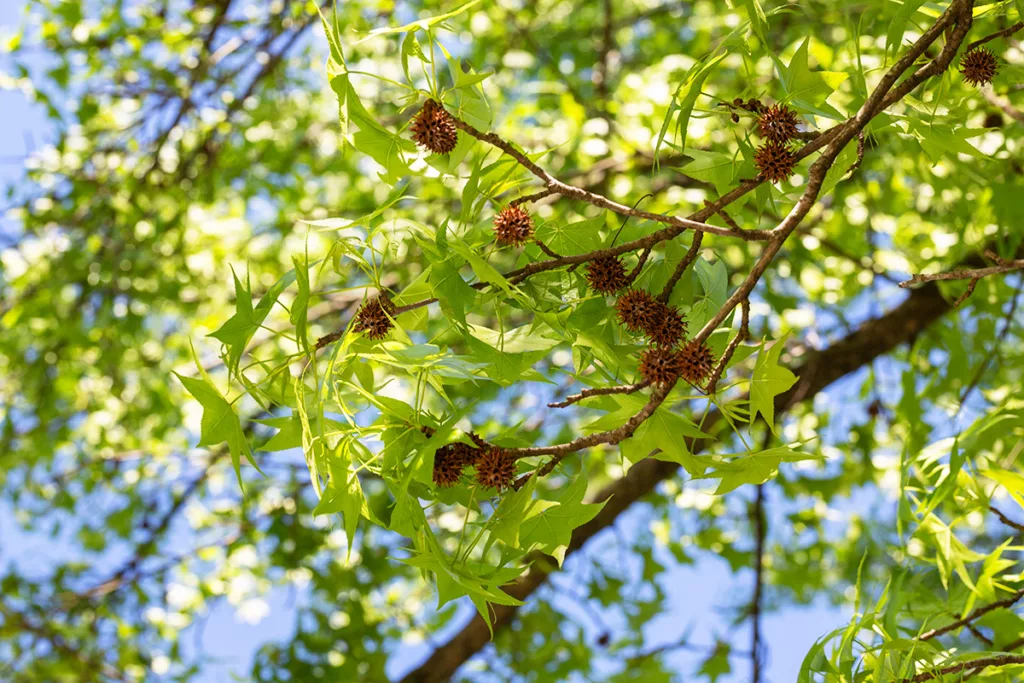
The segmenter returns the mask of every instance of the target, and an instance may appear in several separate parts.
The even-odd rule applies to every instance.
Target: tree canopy
[[[264,595],[283,586],[299,592],[289,637],[260,643],[245,680],[767,681],[766,615],[798,605],[832,605],[836,619],[791,667],[801,682],[1014,681],[1024,676],[1024,581],[1019,556],[1024,513],[1021,293],[1024,271],[1024,1],[804,0],[534,2],[147,0],[128,2],[38,0],[4,48],[0,86],[25,93],[46,116],[52,139],[25,159],[23,180],[7,189],[9,225],[0,243],[0,507],[30,536],[49,539],[43,558],[0,549],[0,672],[12,681],[203,680],[215,664],[188,642],[213,607],[226,601],[247,619],[265,616]],[[673,571],[712,558],[723,561],[735,581],[723,630],[670,597]],[[671,642],[652,637],[651,624],[671,623]]]

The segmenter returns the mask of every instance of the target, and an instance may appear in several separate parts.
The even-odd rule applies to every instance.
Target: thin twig
[[[752,633],[751,659],[752,669],[752,683],[760,683],[762,662],[761,615],[761,604],[764,578],[763,574],[764,566],[764,546],[766,534],[766,524],[764,512],[764,484],[757,485],[755,502],[751,517],[755,527],[755,579],[754,592],[751,605]],[[771,432],[769,428],[765,440],[765,449],[770,442]]]
[[[1024,664],[1024,655],[1018,655],[1007,654],[980,658],[956,664],[932,671],[924,672],[908,679],[904,679],[902,683],[919,683],[940,678],[946,675],[967,672],[970,676],[989,666],[1001,666],[1009,664]]]
[[[622,215],[655,221],[683,230],[695,230],[730,237],[736,237],[748,241],[764,241],[770,237],[766,231],[758,230],[738,231],[709,225],[698,220],[676,217],[633,208],[620,204],[601,195],[560,181],[539,166],[524,153],[512,144],[492,132],[482,132],[456,116],[451,117],[457,128],[477,139],[496,147],[510,156],[531,173],[544,182],[547,187],[555,192]]]
[[[1016,289],[1006,316],[1003,327],[998,336],[994,345],[974,374],[968,385],[960,396],[960,403],[962,406],[970,394],[979,384],[990,364],[996,357],[1005,342],[1013,323],[1024,284],[1024,278],[1021,278]]]
[[[693,241],[687,253],[677,266],[657,299],[663,303],[667,303],[676,285],[688,267],[694,262],[698,255],[700,250],[703,236],[702,233],[694,233]]]
[[[1024,28],[1024,21],[1021,21],[1006,28],[988,35],[969,44],[966,51],[969,51],[981,45],[1001,37],[1007,37],[1016,33]]]
[[[920,641],[927,641],[957,629],[971,622],[992,611],[1000,608],[1009,607],[1018,602],[1024,595],[1024,589],[1019,589],[1009,597],[983,606],[976,609],[966,616],[940,628],[931,630],[920,635],[916,639]]]
[[[1003,524],[1012,528],[1018,531],[1024,532],[1024,524],[1013,521],[1001,511],[990,504],[989,508]]]
[[[529,195],[522,196],[509,202],[509,206],[517,206],[524,203],[531,203],[557,193],[555,191],[549,188]]]
[[[1017,259],[1005,261],[997,265],[983,268],[963,269],[956,269],[944,272],[929,274],[915,274],[909,279],[899,283],[900,288],[907,288],[919,284],[935,281],[976,280],[992,275],[1005,273],[1024,269],[1024,259]]]
[[[557,259],[562,258],[552,250],[540,240],[536,239],[534,241],[536,245],[540,248],[542,252],[553,259]]]
[[[706,393],[713,394],[729,362],[740,344],[749,339],[749,321],[750,307],[749,300],[745,300],[740,303],[741,309],[741,326],[738,334],[729,343],[715,367],[711,376],[706,386]]]
[[[650,386],[650,382],[645,381],[636,384],[586,389],[577,394],[567,397],[564,401],[548,403],[548,407],[553,408],[565,408],[587,398],[598,396],[621,394],[631,394]]]

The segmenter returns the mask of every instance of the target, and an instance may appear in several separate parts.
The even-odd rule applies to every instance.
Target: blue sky
[[[674,641],[693,624],[700,624],[704,635],[695,639],[710,644],[712,634],[729,632],[728,618],[720,608],[739,604],[750,596],[750,571],[734,578],[723,560],[704,560],[695,565],[671,570],[661,579],[671,605],[671,615],[660,617],[648,626],[646,634],[650,648]],[[254,649],[269,639],[287,638],[294,622],[296,601],[283,589],[268,596],[271,614],[256,626],[239,622],[231,608],[221,603],[210,612],[198,642],[205,654],[222,662],[209,670],[202,681],[224,681],[229,671],[241,675],[248,669]],[[822,607],[784,610],[765,616],[762,627],[769,647],[767,679],[779,683],[795,679],[802,658],[817,637],[844,623],[849,616],[842,610]],[[18,92],[0,91],[0,183],[5,187],[21,180],[21,162],[26,154],[43,146],[50,136],[43,114]],[[0,564],[20,555],[33,557],[37,566],[48,557],[55,561],[52,539],[23,533],[12,524],[9,507],[0,501]],[[0,4],[0,35],[10,33],[19,22],[26,0],[3,0]],[[394,660],[389,670],[396,675],[415,665],[428,652],[425,646],[405,648]],[[749,661],[735,659],[736,673],[722,680],[740,682],[749,680]],[[5,217],[0,225],[0,248],[7,245],[18,226]],[[699,659],[682,652],[670,658],[686,675]],[[750,640],[746,627],[737,631],[737,647],[746,649]],[[187,633],[184,639],[190,649],[197,643],[196,633]],[[841,388],[830,393],[832,400],[843,400],[844,394]],[[857,386],[846,383],[847,393],[855,394]],[[593,626],[594,639],[599,627]],[[110,557],[111,565],[119,558]],[[5,66],[0,56],[0,70]],[[739,494],[750,496],[750,490]]]

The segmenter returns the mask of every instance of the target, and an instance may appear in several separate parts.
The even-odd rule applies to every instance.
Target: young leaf
[[[784,339],[778,341],[766,350],[765,341],[761,345],[751,381],[750,399],[751,411],[751,421],[755,420],[758,414],[763,417],[771,430],[775,433],[775,397],[791,388],[796,383],[796,376],[789,370],[778,364],[778,359],[783,347]]]

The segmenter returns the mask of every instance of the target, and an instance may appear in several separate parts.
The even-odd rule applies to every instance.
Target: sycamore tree
[[[299,593],[289,637],[260,644],[244,680],[569,681],[766,680],[766,615],[798,605],[833,604],[836,618],[789,668],[803,681],[1015,681],[1024,676],[1024,581],[1018,559],[1024,516],[1021,290],[1024,284],[1024,5],[1020,0],[587,2],[311,1],[37,1],[5,44],[0,85],[26,94],[47,118],[52,143],[30,152],[21,182],[10,185],[0,275],[0,450],[4,508],[20,538],[43,539],[45,553],[4,541],[0,604],[0,672],[12,681],[205,680],[215,662],[191,645],[209,612],[225,602],[253,621],[265,615],[264,595],[286,586]],[[720,557],[736,580],[725,630],[667,597],[677,567]],[[677,640],[655,642],[646,626],[667,617]]]

